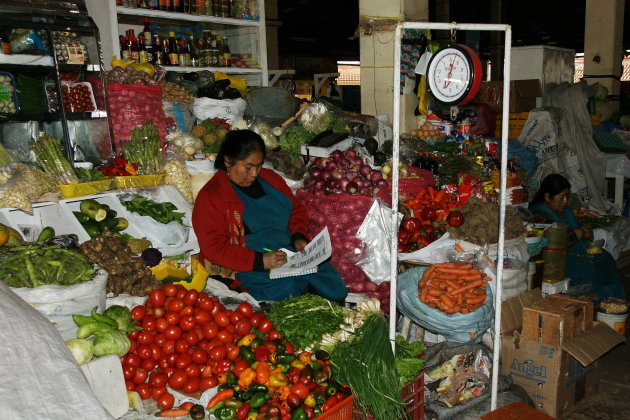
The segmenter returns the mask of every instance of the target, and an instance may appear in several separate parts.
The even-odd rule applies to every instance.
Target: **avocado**
[[[107,229],[111,231],[113,231],[116,226],[117,226],[118,222],[119,221],[115,218],[106,217],[103,221],[99,222],[99,225],[104,229],[102,230]]]
[[[81,212],[77,211],[73,212],[73,213],[77,219],[81,224],[88,222],[90,220],[89,216]]]
[[[87,199],[80,202],[80,211],[85,214],[91,219],[99,222],[106,218],[107,214],[106,209],[104,209],[100,203],[93,199]]]
[[[55,236],[55,232],[54,228],[53,228],[49,226],[43,228],[39,235],[38,234],[37,242],[43,242]]]
[[[118,213],[114,210],[110,209],[106,209],[106,218],[109,219],[113,219],[117,217]]]
[[[372,138],[369,138],[365,140],[363,145],[366,149],[371,155],[374,155],[377,150],[378,150],[378,143],[376,139]]]
[[[102,229],[100,225],[96,222],[92,220],[88,220],[90,221],[83,223],[83,227],[88,235],[92,238],[98,236],[102,233]]]
[[[113,219],[117,222],[116,225],[111,229],[119,232],[125,230],[129,225],[128,220],[124,218],[115,218],[117,219]]]
[[[379,166],[381,166],[385,164],[387,160],[387,156],[384,152],[380,151],[376,151],[373,156],[374,158],[374,165]]]

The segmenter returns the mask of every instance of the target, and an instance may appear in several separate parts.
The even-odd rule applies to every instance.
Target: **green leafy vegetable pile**
[[[402,386],[409,382],[414,380],[418,374],[424,367],[425,360],[419,356],[424,352],[424,344],[418,341],[410,343],[405,340],[402,336],[396,336],[395,361],[396,369],[400,377],[400,384]]]
[[[580,226],[584,227],[597,228],[601,228],[608,227],[618,220],[620,216],[610,215],[603,215],[596,217],[576,217]]]
[[[314,138],[315,134],[309,131],[305,128],[299,125],[293,124],[283,130],[279,138],[279,142],[280,148],[288,152],[293,155],[301,155],[301,145],[310,142]]]
[[[340,305],[315,295],[307,294],[302,296],[289,298],[271,304],[271,310],[267,316],[273,323],[279,332],[290,342],[302,349],[312,346],[314,349],[318,348],[323,335],[335,333],[344,321],[347,309]]]
[[[185,213],[176,211],[177,207],[173,204],[169,202],[164,202],[160,203],[141,196],[136,196],[132,199],[127,201],[121,201],[122,204],[128,211],[136,213],[142,216],[149,216],[161,223],[168,223],[172,221],[176,221],[183,224],[182,220],[185,214]]]

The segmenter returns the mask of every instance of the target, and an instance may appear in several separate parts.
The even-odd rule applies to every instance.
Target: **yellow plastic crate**
[[[155,174],[153,175],[146,175],[124,176],[119,176],[115,177],[115,189],[141,188],[154,187],[160,185],[165,174]]]
[[[113,181],[113,179],[104,179],[106,180],[101,180],[82,183],[62,185],[58,185],[62,196],[67,199],[80,197],[84,196],[98,193],[103,192],[110,189]]]

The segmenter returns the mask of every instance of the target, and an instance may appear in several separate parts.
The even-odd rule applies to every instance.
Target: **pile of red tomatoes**
[[[331,377],[331,370],[325,353],[296,352],[292,344],[284,340],[264,312],[254,311],[249,303],[241,302],[235,310],[227,309],[217,298],[195,290],[187,290],[179,285],[168,284],[149,293],[145,305],[133,307],[131,313],[139,329],[130,333],[131,349],[121,358],[127,389],[138,393],[142,399],[153,398],[162,410],[171,409],[176,401],[170,389],[194,396],[210,388],[218,387],[217,393],[205,407],[219,419],[257,418],[275,420],[299,418],[305,420],[331,408],[349,394],[347,387],[340,386]]]

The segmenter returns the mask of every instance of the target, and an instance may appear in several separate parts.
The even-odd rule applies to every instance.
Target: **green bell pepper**
[[[214,416],[215,416],[217,420],[231,420],[235,418],[236,416],[237,409],[233,407],[222,406],[219,409],[214,412]]]
[[[261,407],[265,404],[269,397],[267,393],[265,392],[257,392],[252,395],[252,396],[249,402],[252,408],[257,408]]]

